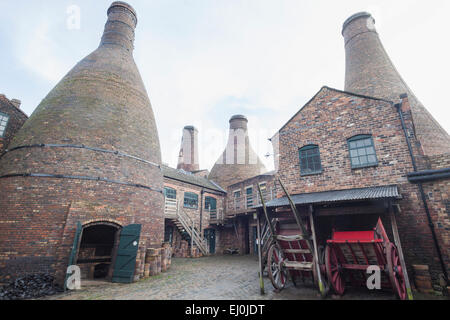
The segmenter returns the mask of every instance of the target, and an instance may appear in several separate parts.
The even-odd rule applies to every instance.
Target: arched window
[[[321,165],[319,146],[315,145],[310,145],[300,148],[299,150],[301,175],[307,175],[318,174],[323,172]]]
[[[359,135],[349,139],[348,142],[351,163],[352,169],[362,168],[367,167],[374,166],[378,165],[378,162],[374,145],[373,139],[371,135]]]

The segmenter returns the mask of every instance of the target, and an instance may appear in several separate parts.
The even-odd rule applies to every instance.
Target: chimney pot
[[[230,122],[230,129],[242,129],[247,130],[248,118],[243,115],[235,115],[233,116],[232,116],[229,122]]]

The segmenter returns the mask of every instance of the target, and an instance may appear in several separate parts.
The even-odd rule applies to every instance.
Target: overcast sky
[[[402,76],[416,95],[446,130],[450,132],[450,107],[448,101],[448,76],[450,72],[449,15],[450,1],[446,0],[375,0],[322,1],[290,0],[130,0],[138,15],[134,56],[150,97],[157,123],[164,162],[176,166],[183,126],[192,124],[199,129],[200,167],[210,169],[225,147],[230,116],[241,113],[248,117],[251,143],[268,168],[273,168],[273,158],[263,156],[272,152],[268,139],[324,85],[340,89],[344,88],[345,66],[344,45],[341,33],[342,23],[351,15],[360,11],[368,11],[375,17],[377,30],[388,53]],[[65,1],[0,0],[0,92],[8,97],[22,100],[22,108],[29,116],[45,96],[76,63],[97,48],[106,22],[106,11],[112,1],[95,0]],[[80,28],[70,28],[68,9],[74,5],[80,8]]]

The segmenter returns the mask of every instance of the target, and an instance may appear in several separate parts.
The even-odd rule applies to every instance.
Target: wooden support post
[[[193,257],[193,249],[194,233],[194,220],[192,220],[191,235],[191,257]]]
[[[260,291],[260,294],[263,295],[265,294],[264,284],[263,275],[263,271],[262,254],[262,250],[261,243],[262,239],[261,234],[261,230],[259,212],[257,211],[254,215],[255,219],[256,217],[257,231],[258,249],[259,269]]]
[[[319,288],[320,292],[322,296],[325,296],[326,292],[324,285],[322,281],[322,277],[320,269],[320,261],[318,253],[318,246],[316,236],[314,220],[314,209],[312,205],[309,205],[309,216],[312,233],[313,246],[314,250],[313,254],[315,258],[315,264],[316,272],[318,280]]]
[[[306,240],[307,246],[308,244],[308,248],[313,254],[313,248],[310,240],[308,236],[310,236],[309,235],[301,220],[301,218],[293,201],[290,195],[282,182],[280,178],[278,178],[278,180],[282,188],[288,199],[295,218],[298,225],[302,233],[302,234]]]
[[[397,248],[402,269],[404,275],[408,298],[409,300],[413,300],[413,296],[410,283],[409,277],[407,271],[406,264],[405,262],[398,230],[395,214],[392,204],[392,202],[389,202],[389,213],[394,239],[395,244]]]
[[[271,222],[270,218],[268,214],[264,199],[262,198],[262,194],[259,183],[258,185],[258,192],[260,196],[262,205],[263,207],[263,211],[272,235],[275,242],[277,242],[275,236],[275,231],[274,227]]]

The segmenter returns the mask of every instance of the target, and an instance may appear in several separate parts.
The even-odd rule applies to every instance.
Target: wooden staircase
[[[177,228],[180,233],[185,232],[188,234],[191,240],[191,248],[195,245],[200,251],[204,255],[209,255],[209,248],[208,243],[201,235],[195,225],[194,221],[182,210],[181,203],[174,199],[166,198],[165,205],[165,218],[171,220]]]

